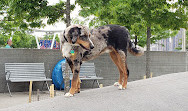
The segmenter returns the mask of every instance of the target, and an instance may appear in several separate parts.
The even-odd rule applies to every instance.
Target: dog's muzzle
[[[93,49],[94,47],[94,45],[90,44],[90,49]]]
[[[92,39],[89,39],[90,43],[90,49],[93,49],[94,47],[94,45],[92,41],[90,40]]]

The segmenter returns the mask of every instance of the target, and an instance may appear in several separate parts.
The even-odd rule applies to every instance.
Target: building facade
[[[151,51],[182,51],[180,50],[185,49],[185,39],[186,41],[185,36],[185,29],[183,29],[181,28],[177,35],[174,37],[169,38],[165,39],[162,39],[157,42],[158,43],[152,44],[151,45]]]

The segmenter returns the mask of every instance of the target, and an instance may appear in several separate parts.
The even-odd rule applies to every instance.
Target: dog
[[[142,48],[138,46],[136,47],[133,45],[130,39],[130,35],[128,29],[123,26],[117,25],[109,25],[101,26],[95,29],[89,30],[90,29],[85,26],[79,25],[71,25],[64,30],[63,35],[61,38],[62,45],[61,48],[62,53],[70,67],[73,73],[73,77],[71,83],[71,87],[68,93],[64,95],[69,97],[74,95],[75,93],[79,93],[80,91],[80,83],[79,74],[81,65],[83,61],[86,61],[91,60],[104,53],[109,53],[112,60],[117,67],[119,71],[120,76],[118,82],[114,83],[115,86],[120,86],[117,88],[121,90],[126,89],[127,85],[127,81],[129,74],[129,72],[126,61],[127,61],[127,49],[132,55],[136,56],[140,56],[144,54],[144,52]],[[75,53],[70,53],[71,51]]]

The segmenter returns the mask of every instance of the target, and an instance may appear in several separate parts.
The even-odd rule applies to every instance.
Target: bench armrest
[[[100,69],[95,69],[96,71],[96,75],[98,78],[101,74],[102,70]]]
[[[8,80],[9,80],[11,73],[12,72],[8,71],[6,72],[5,73],[7,81]]]

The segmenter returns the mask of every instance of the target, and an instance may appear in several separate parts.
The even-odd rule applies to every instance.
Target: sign
[[[40,40],[39,45],[40,43],[40,49],[50,49],[51,48],[52,40]],[[60,49],[60,43],[59,43],[55,40],[54,42],[53,49]]]

